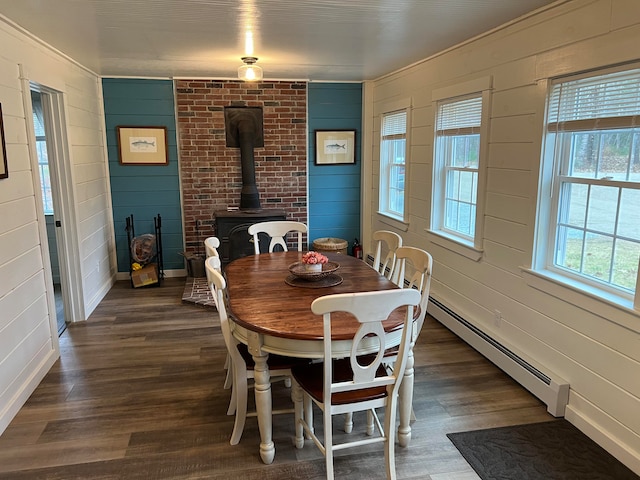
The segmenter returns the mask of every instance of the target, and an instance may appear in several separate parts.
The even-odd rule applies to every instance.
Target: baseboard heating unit
[[[547,405],[548,412],[556,417],[563,417],[568,400],[569,384],[561,378],[543,373],[493,338],[435,299],[430,297],[428,313],[501,369]]]

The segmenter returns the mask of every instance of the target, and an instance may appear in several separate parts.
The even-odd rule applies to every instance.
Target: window
[[[35,135],[36,135],[36,149],[40,176],[44,210],[44,215],[53,215],[54,211],[53,204],[50,174],[48,160],[47,148],[44,123],[42,105],[39,93],[32,91],[33,119]]]
[[[548,271],[581,288],[632,300],[635,296],[640,248],[640,69],[605,73],[597,76],[562,79],[553,82],[548,100],[543,178],[548,178],[542,191],[538,227],[545,234],[538,237],[536,269]]]
[[[438,211],[436,228],[453,236],[457,236],[473,243],[476,227],[479,161],[480,155],[480,132],[482,108],[482,95],[475,95],[467,98],[438,102],[435,139],[436,184],[434,190],[437,196],[434,203]]]
[[[405,194],[406,152],[407,110],[384,114],[382,118],[380,153],[380,212],[399,220],[404,220]]]
[[[483,196],[486,181],[484,172],[486,152],[488,147],[488,134],[489,107],[491,98],[492,78],[488,76],[435,90],[432,94],[434,115],[434,145],[433,178],[430,227],[430,240],[477,262],[482,256],[482,236],[484,209]]]

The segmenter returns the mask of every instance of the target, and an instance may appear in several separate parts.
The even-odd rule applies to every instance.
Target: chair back
[[[398,248],[396,252],[396,267],[393,281],[401,288],[406,288],[417,289],[421,295],[419,314],[415,321],[414,326],[413,340],[415,341],[421,330],[426,314],[428,305],[433,262],[432,257],[429,253],[424,250],[414,247],[404,246]]]
[[[212,256],[205,260],[205,266],[207,281],[219,314],[221,329],[227,350],[231,356],[233,361],[243,361],[238,352],[237,347],[237,341],[232,334],[232,328],[227,311],[226,296],[226,281],[220,270],[220,257]]]
[[[373,263],[373,268],[390,280],[393,276],[396,260],[396,251],[402,244],[402,237],[395,232],[383,230],[380,230],[373,233],[372,237],[376,244]],[[389,272],[386,271],[388,267]],[[383,245],[385,248],[383,251]]]
[[[413,289],[394,289],[390,290],[327,295],[316,299],[311,306],[313,313],[323,316],[324,352],[324,403],[331,405],[331,394],[373,387],[385,386],[389,395],[396,395],[403,375],[410,346],[411,336],[410,331],[413,318],[413,307],[419,305],[420,293]],[[332,313],[345,312],[356,318],[360,325],[353,339],[353,344],[350,356],[350,364],[353,375],[350,380],[333,383],[331,325]],[[406,311],[398,358],[390,374],[376,376],[384,357],[385,345],[385,332],[382,322],[387,319],[394,310],[406,305]],[[359,347],[373,350],[376,355],[357,356]]]
[[[259,237],[259,233],[265,233],[271,237],[268,252],[273,252],[276,245],[280,245],[284,251],[288,251],[285,236],[290,232],[297,232],[297,237],[298,251],[302,251],[302,234],[308,231],[307,226],[303,223],[295,221],[270,221],[266,222],[261,222],[251,225],[248,229],[248,233],[253,236],[254,248],[255,254],[260,254]]]
[[[214,290],[211,289],[212,279],[210,276],[209,269],[214,270],[222,275],[221,261],[219,256],[208,256],[205,261],[205,272],[208,284],[210,288],[214,303],[219,311],[217,295],[214,294]],[[223,286],[223,291],[225,290]]]
[[[218,238],[214,236],[212,236],[205,239],[204,242],[206,257],[215,256],[219,256],[218,249],[220,245],[220,242]]]

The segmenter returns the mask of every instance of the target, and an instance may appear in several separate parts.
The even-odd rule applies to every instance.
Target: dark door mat
[[[634,473],[601,447],[566,420],[562,419],[548,422],[447,434],[449,438],[480,477],[484,480],[640,480],[639,476]]]

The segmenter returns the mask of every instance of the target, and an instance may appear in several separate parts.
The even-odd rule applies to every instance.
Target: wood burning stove
[[[264,146],[263,121],[262,107],[233,106],[235,107],[225,107],[225,121],[226,143],[227,147],[239,148],[242,174],[242,188],[240,200],[240,209],[234,211],[222,210],[214,211],[216,234],[220,241],[219,251],[223,266],[235,259],[254,254],[254,247],[252,239],[247,230],[251,224],[266,221],[279,221],[286,220],[286,214],[285,210],[269,209],[262,209],[255,179],[254,148]],[[270,241],[260,241],[260,250],[266,252]]]
[[[230,211],[222,210],[214,212],[216,234],[220,241],[220,245],[219,252],[223,266],[235,259],[254,254],[254,247],[252,238],[247,231],[249,226],[255,223],[267,221],[281,221],[286,220],[286,212],[283,210],[271,209],[243,209],[245,210]],[[265,241],[260,240],[260,250],[264,252],[268,251],[269,240],[265,238]]]

